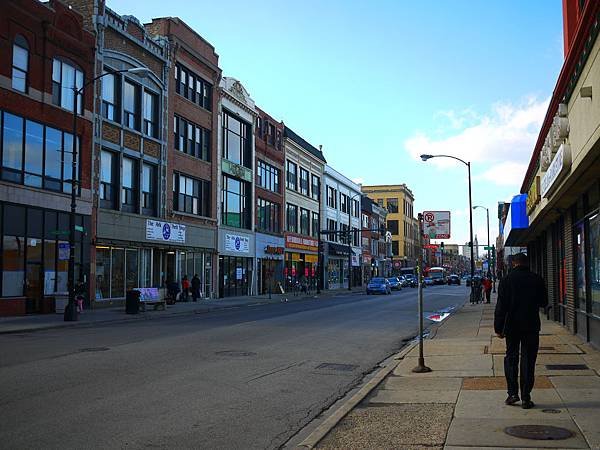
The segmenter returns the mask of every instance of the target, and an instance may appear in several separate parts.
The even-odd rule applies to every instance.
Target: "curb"
[[[312,449],[350,412],[372,391],[399,365],[401,361],[415,346],[417,342],[412,342],[407,345],[395,355],[391,357],[392,361],[388,366],[380,368],[373,377],[349,399],[335,411],[332,415],[328,417],[306,438],[296,448],[305,448]]]

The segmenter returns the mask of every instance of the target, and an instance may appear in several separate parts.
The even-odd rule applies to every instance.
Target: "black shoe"
[[[520,401],[520,399],[518,395],[509,395],[505,401],[505,404],[511,406],[509,405],[513,405]]]
[[[534,407],[536,405],[530,400],[523,400],[521,405],[523,409],[530,409]]]

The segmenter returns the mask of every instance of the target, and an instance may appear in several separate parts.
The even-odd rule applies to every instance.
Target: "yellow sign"
[[[318,256],[316,255],[305,254],[304,256],[305,262],[316,263],[318,263]]]
[[[532,211],[533,211],[540,200],[540,177],[536,176],[533,181],[529,189],[527,197],[526,206],[527,214],[530,215]]]
[[[300,254],[298,253],[291,253],[291,260],[294,261],[300,261]]]

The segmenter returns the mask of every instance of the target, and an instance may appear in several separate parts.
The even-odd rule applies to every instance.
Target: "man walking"
[[[520,364],[520,385],[522,408],[527,410],[535,406],[530,397],[535,379],[535,366],[539,345],[540,320],[539,315],[539,308],[546,307],[548,303],[546,289],[543,279],[529,270],[527,255],[520,253],[513,256],[513,270],[499,283],[497,304],[495,310],[494,326],[496,334],[501,338],[506,338],[506,355],[504,359],[504,367],[507,384],[508,396],[505,402],[508,406],[519,402],[519,386],[517,379]]]
[[[194,302],[197,302],[198,298],[200,297],[200,293],[201,281],[199,278],[198,274],[195,274],[191,281],[191,283],[192,297]]]

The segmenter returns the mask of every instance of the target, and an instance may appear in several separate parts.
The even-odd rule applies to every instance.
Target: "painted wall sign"
[[[284,252],[284,247],[275,246],[267,245],[264,250],[265,254],[278,255],[282,255]]]
[[[558,184],[557,182],[563,178],[566,173],[570,170],[571,164],[571,149],[569,144],[562,144],[559,148],[550,165],[547,171],[544,175],[541,181],[541,195],[547,198]]]
[[[248,182],[253,182],[253,175],[251,170],[241,165],[237,164],[225,159],[222,159],[222,168],[223,172],[227,173],[233,176],[244,180]]]
[[[186,231],[186,226],[181,224],[158,221],[151,219],[146,219],[146,239],[167,242],[185,243]]]
[[[541,198],[540,193],[540,177],[536,176],[534,179],[528,192],[527,201],[526,206],[527,204],[527,213],[529,216],[535,208],[535,206],[539,203]]]
[[[225,251],[239,253],[249,253],[249,237],[245,236],[230,234],[225,234]]]

